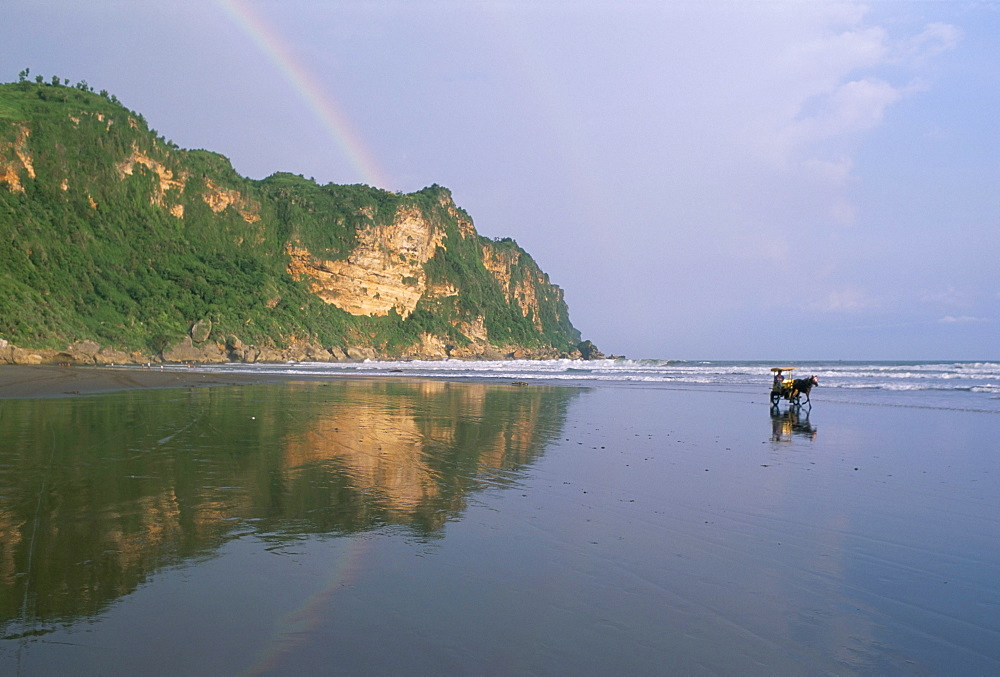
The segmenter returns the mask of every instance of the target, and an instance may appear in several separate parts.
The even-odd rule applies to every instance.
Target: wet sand
[[[24,399],[2,403],[0,422],[0,514],[13,515],[5,552],[14,552],[7,574],[17,587],[0,642],[0,671],[34,674],[308,674],[333,664],[344,674],[992,674],[1000,672],[1000,455],[1000,428],[993,413],[827,401],[817,392],[811,414],[769,410],[766,390],[602,386],[578,389],[399,379],[323,379],[330,387],[195,389],[189,393],[141,392],[74,398],[75,393],[302,381],[301,377],[128,369],[9,367],[0,369],[0,397]]]
[[[145,369],[131,367],[117,368],[41,365],[1,365],[0,370],[0,399],[71,396],[137,389],[186,388],[190,387],[246,385],[311,380],[309,377],[274,374],[221,374],[195,368],[180,371],[155,368]]]

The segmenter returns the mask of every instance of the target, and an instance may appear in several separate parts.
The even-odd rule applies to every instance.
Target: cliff
[[[204,150],[184,150],[150,130],[143,117],[81,83],[75,87],[23,81],[0,86],[0,362],[257,361],[362,359],[368,357],[480,358],[581,356],[579,332],[571,325],[562,293],[528,254],[510,239],[494,240],[478,235],[470,215],[456,205],[449,190],[436,185],[405,195],[361,185],[322,185],[293,174],[277,173],[258,182],[238,175],[225,157]]]

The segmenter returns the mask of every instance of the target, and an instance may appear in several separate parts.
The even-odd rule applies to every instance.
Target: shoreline
[[[229,374],[193,369],[181,371],[166,371],[157,369],[79,366],[33,365],[0,365],[0,399],[20,399],[50,397],[66,397],[129,390],[252,385],[327,380],[331,377],[311,377],[307,375],[272,374]]]
[[[347,380],[385,380],[474,382],[498,385],[533,386],[592,389],[599,386],[630,390],[711,391],[741,395],[753,402],[766,402],[766,391],[754,384],[702,383],[623,381],[592,381],[585,379],[546,378],[540,374],[522,381],[516,373],[499,377],[471,373],[451,374],[445,371],[431,375],[427,374],[347,371],[319,373],[290,373],[286,371],[240,371],[216,370],[214,365],[200,365],[190,368],[161,368],[158,364],[148,368],[131,365],[18,365],[0,364],[0,400],[73,397],[130,390],[137,390],[303,383],[318,383]],[[925,409],[1000,415],[1000,408],[994,404],[1000,397],[967,396],[960,393],[938,398],[925,393],[916,398],[903,393],[875,391],[874,400],[866,391],[830,389],[816,400],[816,406],[833,405]]]
[[[396,379],[410,381],[438,380],[471,381],[497,385],[522,385],[522,382],[486,379],[445,379],[405,374],[337,374],[241,373],[213,371],[211,365],[204,365],[200,368],[162,370],[156,367],[144,368],[133,365],[110,366],[15,365],[0,364],[0,400],[72,397],[128,390],[135,390],[301,383],[311,383],[347,380]],[[540,381],[532,385],[571,388],[587,387],[578,383],[566,383],[558,381]]]

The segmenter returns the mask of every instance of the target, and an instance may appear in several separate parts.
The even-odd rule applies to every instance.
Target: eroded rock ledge
[[[482,346],[460,349],[443,345],[436,337],[428,335],[425,343],[404,353],[384,356],[368,346],[323,346],[307,343],[297,343],[284,347],[247,345],[233,336],[224,343],[209,341],[197,343],[189,337],[158,354],[122,351],[100,345],[92,341],[79,341],[62,350],[48,349],[23,349],[0,338],[0,364],[32,365],[37,364],[112,365],[117,364],[182,363],[201,364],[237,363],[283,363],[291,361],[324,362],[349,362],[370,359],[437,360],[450,358],[476,360],[524,359],[573,359],[588,360],[603,359],[607,357],[589,341],[584,341],[572,351],[561,351],[551,348],[527,349],[519,347]]]

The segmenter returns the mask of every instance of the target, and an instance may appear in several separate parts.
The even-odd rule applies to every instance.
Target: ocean
[[[916,407],[1000,413],[1000,362],[896,361],[815,361],[780,363],[756,361],[696,361],[610,359],[583,362],[578,360],[426,361],[368,361],[353,363],[230,364],[210,367],[212,371],[320,376],[398,376],[556,385],[592,386],[601,385],[729,390],[767,395],[771,382],[770,368],[774,366],[792,366],[796,377],[818,376],[819,387],[810,395],[814,405],[826,401],[854,404]]]

